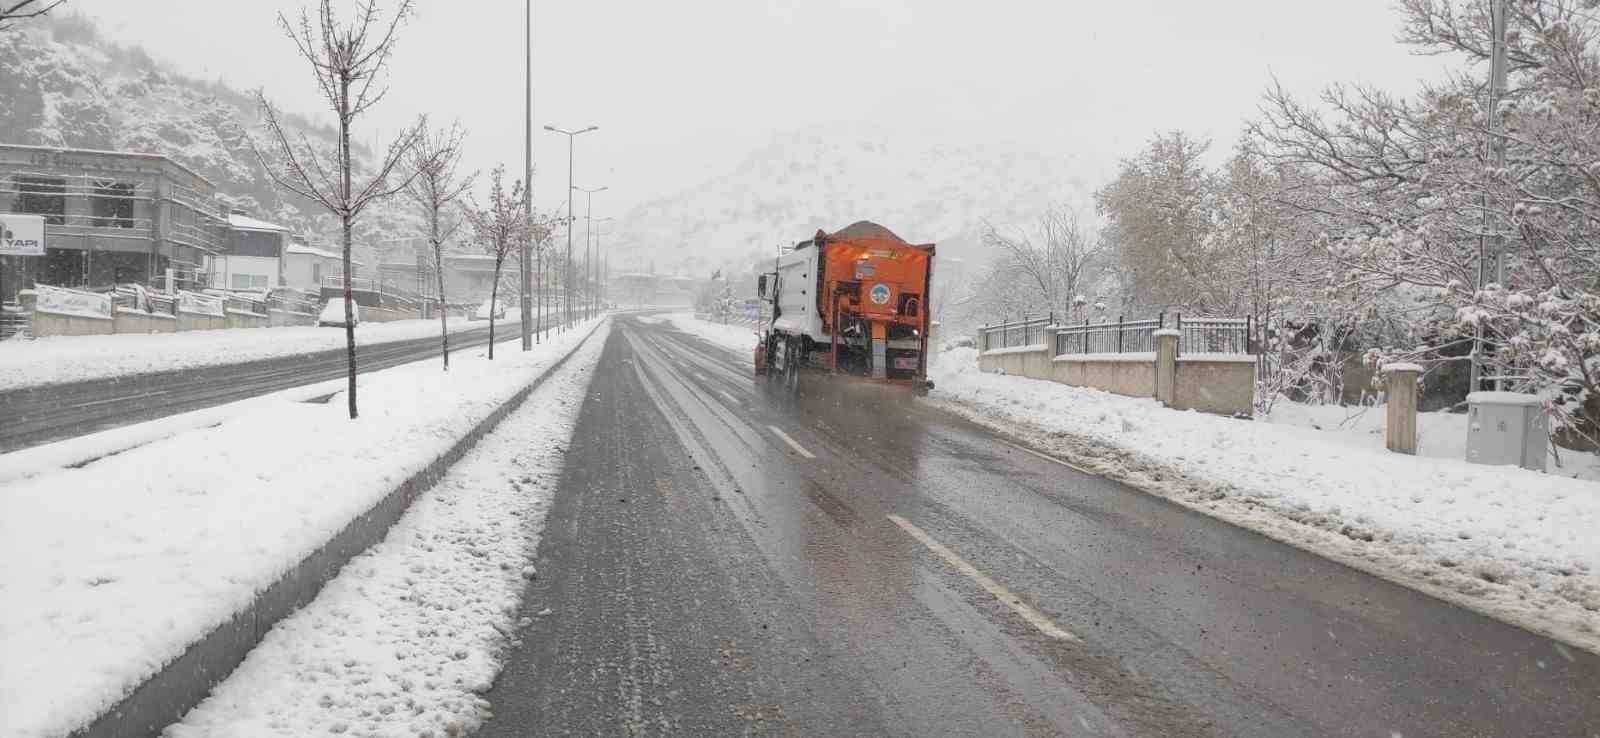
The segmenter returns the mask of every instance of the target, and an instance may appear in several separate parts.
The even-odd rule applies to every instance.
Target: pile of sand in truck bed
[[[872,222],[863,220],[854,223],[828,235],[832,240],[887,239],[902,243],[906,242],[884,226]]]

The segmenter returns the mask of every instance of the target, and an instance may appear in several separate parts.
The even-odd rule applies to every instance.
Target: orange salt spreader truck
[[[761,338],[755,350],[755,372],[792,390],[798,387],[801,373],[837,376],[890,385],[902,385],[926,392],[933,384],[926,379],[929,317],[928,303],[935,249],[934,244],[911,245],[883,227],[863,220],[831,234],[822,231],[777,258],[774,271],[758,276],[758,293],[771,317],[762,326]]]

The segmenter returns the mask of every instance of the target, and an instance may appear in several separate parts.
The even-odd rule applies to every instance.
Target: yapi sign
[[[0,213],[0,256],[41,256],[45,254],[45,220],[43,216]]]

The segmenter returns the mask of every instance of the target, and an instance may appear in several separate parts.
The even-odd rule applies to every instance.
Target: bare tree
[[[983,243],[1006,253],[1011,272],[1019,275],[1037,289],[1048,311],[1059,311],[1063,320],[1068,317],[1081,292],[1087,270],[1100,251],[1099,241],[1082,220],[1076,211],[1058,207],[1048,209],[1040,215],[1033,237],[1025,233],[1004,234],[993,226],[985,224]]]
[[[1107,218],[1107,232],[1133,288],[1133,301],[1143,307],[1186,307],[1206,312],[1219,308],[1218,272],[1224,270],[1214,237],[1216,210],[1216,176],[1202,162],[1211,142],[1176,131],[1154,137],[1136,157],[1123,161],[1117,178],[1094,194],[1100,213]]]
[[[449,349],[443,253],[443,245],[451,239],[463,221],[454,206],[476,180],[477,171],[462,177],[457,174],[465,133],[459,124],[452,124],[449,128],[430,131],[425,120],[418,125],[418,139],[410,155],[410,167],[416,174],[406,192],[421,208],[429,229],[429,240],[437,282],[443,368],[449,370]]]
[[[42,16],[66,2],[66,0],[55,0],[51,2],[41,2],[41,0],[14,0],[8,5],[0,1],[0,32],[7,31],[16,24],[11,21],[34,18]]]
[[[255,93],[279,160],[271,165],[252,139],[251,144],[262,164],[278,185],[323,206],[341,221],[344,271],[343,290],[347,354],[347,402],[350,419],[357,418],[355,320],[352,296],[352,234],[355,221],[370,203],[404,190],[415,176],[395,177],[397,167],[418,140],[418,129],[405,129],[389,147],[370,178],[362,184],[353,183],[353,162],[350,130],[354,121],[382,99],[388,88],[382,84],[399,25],[411,13],[412,0],[403,0],[386,27],[379,19],[382,14],[375,0],[359,2],[353,21],[342,26],[335,17],[329,0],[321,0],[316,24],[303,8],[297,25],[280,13],[278,18],[280,26],[312,68],[326,101],[337,117],[338,141],[332,153],[314,144],[302,131],[292,135],[260,89]]]
[[[473,227],[475,240],[494,257],[494,274],[492,283],[489,315],[490,325],[488,357],[494,359],[495,328],[499,302],[498,297],[502,268],[507,258],[529,234],[528,216],[523,207],[523,184],[521,180],[514,181],[508,194],[503,183],[505,168],[500,164],[491,172],[488,208],[481,207],[474,201],[467,211],[467,218]]]

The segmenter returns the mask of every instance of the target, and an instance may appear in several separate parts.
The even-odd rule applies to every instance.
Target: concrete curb
[[[253,599],[251,604],[226,622],[216,627],[86,726],[71,732],[72,738],[154,738],[206,698],[214,685],[226,678],[279,620],[312,600],[348,561],[382,540],[415,499],[446,475],[449,469],[548,378],[557,372],[592,336],[601,323],[596,323],[580,341],[423,469],[407,479]]]

